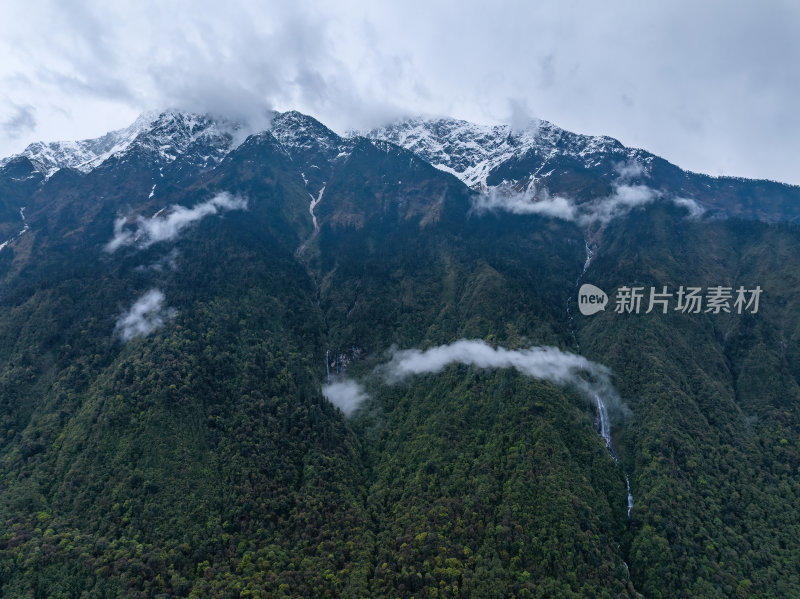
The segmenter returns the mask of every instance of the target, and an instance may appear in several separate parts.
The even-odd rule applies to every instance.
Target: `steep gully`
[[[600,435],[604,442],[609,453],[617,465],[621,467],[619,459],[614,449],[612,441],[610,420],[607,407],[600,393],[594,392],[597,415],[596,424]],[[585,242],[586,259],[582,271],[575,281],[574,293],[576,301],[581,282],[587,271],[596,253],[597,248],[593,248],[588,239]],[[580,345],[578,341],[574,323],[574,317],[571,306],[572,296],[567,299],[566,308],[569,327],[576,347],[580,352]],[[630,520],[631,511],[634,506],[634,499],[631,491],[629,475],[623,468],[626,484],[626,494],[627,516]],[[627,560],[622,561],[630,578],[630,572]]]
[[[22,221],[23,227],[18,233],[17,235],[11,238],[0,244],[0,250],[4,249],[8,244],[18,239],[30,229],[25,216],[25,207],[21,207],[19,211],[20,216]]]
[[[309,237],[299,246],[296,252],[298,256],[302,256],[304,253],[308,244],[314,239],[319,232],[320,228],[318,222],[317,217],[314,211],[316,207],[322,200],[326,185],[324,183],[316,197],[309,193],[311,200],[309,206],[309,212],[312,218],[313,230]]]
[[[593,393],[597,410],[597,425],[599,434],[603,439],[609,452],[616,463],[621,465],[612,443],[610,422],[606,405],[600,393]],[[590,244],[589,240],[585,240],[586,259],[584,263],[582,271],[575,281],[574,294],[576,297],[581,283],[595,255],[596,249]],[[569,327],[576,347],[580,352],[580,346],[574,324],[574,315],[571,307],[573,297],[569,296],[566,303],[566,309]],[[627,515],[629,519],[634,502],[630,487],[629,475],[623,471],[626,480],[627,502]]]

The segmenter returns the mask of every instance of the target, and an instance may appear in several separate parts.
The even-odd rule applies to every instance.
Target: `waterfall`
[[[596,407],[598,432],[604,441],[607,449],[617,465],[621,465],[612,443],[610,419],[606,405],[599,393],[593,392]],[[574,283],[576,292],[596,253],[592,248],[587,238],[584,240],[586,256],[582,271]],[[571,305],[572,297],[567,299],[567,313],[568,325],[573,337],[576,347],[580,352],[580,345],[578,341],[574,323],[574,316],[571,309]],[[630,518],[631,511],[634,505],[634,500],[631,491],[629,475],[623,470],[626,482],[626,493],[627,517]]]
[[[594,393],[594,397],[597,410],[597,421],[598,431],[605,443],[607,449],[618,466],[620,466],[620,462],[613,447],[612,443],[610,421],[606,406],[599,393]],[[630,518],[631,511],[634,505],[634,500],[631,491],[629,476],[624,470],[626,485],[627,517]]]
[[[592,260],[594,256],[594,252],[590,246],[589,241],[585,239],[585,244],[586,258],[581,275],[580,280],[587,270],[590,265]]]
[[[627,515],[630,519],[631,508],[632,510],[634,503],[633,497],[631,493],[629,477],[627,472],[625,476],[626,480],[627,500]]]
[[[326,371],[327,383],[330,384],[330,378],[329,357],[329,351],[326,351]]]
[[[591,247],[588,239],[584,239],[584,241],[586,256],[582,271],[575,281],[575,288],[577,290],[586,272],[589,267],[596,252]],[[574,325],[574,317],[571,304],[572,298],[571,296],[567,298],[566,305],[566,310],[569,328],[571,332],[575,346],[577,351],[580,352],[580,344],[578,341]]]
[[[609,419],[607,409],[599,394],[595,393],[595,399],[597,408],[599,431],[601,436],[604,440],[607,448],[612,454],[616,460],[611,441],[611,435]]]

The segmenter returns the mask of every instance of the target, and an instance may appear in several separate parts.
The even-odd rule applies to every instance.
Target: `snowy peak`
[[[295,111],[290,111],[282,113],[274,112],[270,129],[271,133],[294,163],[306,187],[310,193],[316,194],[330,179],[336,165],[349,157],[352,150],[352,140],[342,138],[314,118]]]
[[[3,159],[0,164],[4,166],[14,158],[21,157],[28,158],[37,170],[48,178],[61,168],[72,168],[85,172],[90,171],[111,155],[125,150],[141,132],[147,128],[158,115],[150,113],[141,116],[129,127],[107,133],[99,138],[75,141],[36,142],[29,145],[23,152],[18,155]]]
[[[527,159],[533,159],[528,176],[536,178],[558,159],[568,157],[588,168],[599,166],[611,157],[618,161],[647,158],[646,152],[626,148],[613,138],[578,135],[564,130],[546,121],[533,121],[526,129],[516,130],[507,125],[480,125],[461,120],[445,118],[428,119],[414,118],[369,131],[367,137],[388,140],[416,153],[439,169],[452,173],[472,188],[485,188],[492,185],[492,176],[502,165]]]
[[[419,155],[438,168],[454,174],[471,187],[485,185],[488,174],[495,167],[516,154],[520,154],[534,145],[538,128],[532,128],[515,135],[508,126],[483,126],[460,120],[439,118],[430,120],[414,119],[400,122],[369,132],[367,137],[391,141]]]
[[[283,113],[274,113],[271,125],[271,132],[287,150],[314,151],[331,152],[338,149],[342,142],[340,137],[314,118],[295,111],[290,111]]]
[[[0,166],[4,166],[17,157],[27,157],[37,170],[48,178],[62,168],[72,168],[87,173],[104,163],[111,157],[124,158],[127,154],[137,151],[163,163],[170,163],[191,149],[198,149],[200,162],[216,164],[232,149],[236,134],[242,127],[237,123],[220,119],[215,119],[207,115],[187,114],[174,111],[143,113],[130,127],[110,132],[98,138],[78,141],[38,142],[29,145],[21,154],[0,160]]]
[[[242,127],[239,123],[205,115],[170,111],[159,114],[148,126],[139,132],[125,149],[128,153],[134,150],[151,158],[161,164],[170,163],[183,156],[192,152],[194,161],[200,166],[213,166],[219,163],[234,146],[234,140]]]

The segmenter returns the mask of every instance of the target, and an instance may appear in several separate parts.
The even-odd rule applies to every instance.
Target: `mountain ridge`
[[[789,200],[756,181],[725,191],[655,159],[647,173],[612,156],[523,150],[487,171],[487,190],[474,189],[412,150],[386,140],[339,136],[310,116],[290,112],[275,116],[273,129],[244,138],[204,135],[204,123],[174,117],[85,173],[67,166],[45,177],[27,156],[10,160],[0,173],[0,277],[0,593],[4,596],[125,597],[451,597],[769,597],[798,595],[800,417],[797,225],[736,218],[737,213],[787,221]],[[548,346],[547,356],[596,366],[630,409],[606,418],[580,388],[566,383],[557,369],[540,378],[499,363],[454,355],[399,382],[380,374],[397,356],[463,349],[464,341],[476,351],[515,358]],[[615,313],[614,290],[634,285],[659,291],[689,285],[764,288],[758,314],[660,312]],[[593,282],[611,297],[608,309],[586,318],[575,309],[580,282]],[[727,218],[694,217],[675,198],[692,198]],[[351,390],[347,414],[325,396],[328,382]]]
[[[485,125],[450,117],[418,116],[400,119],[370,130],[352,130],[343,135],[338,135],[314,118],[294,110],[283,112],[273,111],[268,131],[276,120],[285,134],[277,136],[283,145],[297,145],[298,139],[287,124],[297,124],[311,120],[325,131],[320,135],[335,144],[331,135],[341,140],[360,136],[395,143],[418,154],[435,166],[456,175],[470,187],[486,187],[489,173],[511,157],[535,149],[552,157],[560,153],[583,157],[587,166],[599,166],[598,157],[604,154],[614,154],[619,158],[620,166],[624,166],[624,160],[638,162],[646,168],[657,156],[644,149],[625,146],[615,138],[604,135],[586,135],[565,130],[545,120],[533,120],[528,127],[516,128],[503,124]],[[130,126],[109,132],[99,137],[75,141],[34,142],[19,153],[0,158],[0,168],[16,158],[27,157],[47,178],[60,168],[74,168],[86,173],[113,155],[127,150],[141,133],[153,131],[170,121],[182,121],[194,137],[215,125],[221,130],[220,136],[247,130],[243,123],[207,114],[168,110],[143,112]],[[727,175],[717,176],[679,169],[688,174],[724,180],[769,182],[789,187],[799,186],[770,179],[757,179]],[[174,133],[160,139],[176,139]],[[178,154],[186,149],[178,147]],[[448,153],[448,143],[453,151]]]
[[[390,142],[410,151],[442,171],[454,175],[468,187],[480,193],[495,191],[526,194],[529,203],[550,195],[562,196],[579,204],[603,194],[611,194],[616,184],[651,186],[657,194],[698,202],[711,215],[752,218],[769,222],[800,220],[800,187],[778,182],[731,177],[715,177],[684,170],[642,149],[629,148],[608,136],[587,136],[566,131],[546,121],[532,121],[529,127],[516,130],[507,125],[479,125],[458,119],[418,117],[402,120],[364,133],[353,132],[340,136],[312,117],[293,111],[271,113],[270,128],[283,148],[301,162],[300,174],[312,183],[310,191],[315,196],[330,173],[322,173],[335,160],[345,160],[360,136],[378,142]],[[32,144],[22,153],[0,160],[0,169],[16,169],[18,179],[48,179],[61,169],[74,168],[86,175],[97,168],[131,158],[158,165],[159,176],[152,175],[151,192],[155,192],[163,168],[183,170],[184,176],[216,166],[247,136],[245,125],[206,115],[169,111],[143,114],[131,126],[92,140]],[[9,206],[9,214],[22,206]]]

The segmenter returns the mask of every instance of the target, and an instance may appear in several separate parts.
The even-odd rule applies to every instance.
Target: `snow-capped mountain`
[[[74,141],[38,142],[31,144],[20,154],[0,160],[0,168],[16,158],[24,157],[30,160],[36,170],[48,178],[64,167],[88,173],[113,157],[123,159],[126,155],[135,153],[151,157],[158,162],[167,164],[188,153],[195,152],[194,162],[201,166],[216,165],[234,147],[241,124],[205,115],[169,111],[143,113],[130,127],[110,132],[98,138]]]
[[[124,151],[111,155],[118,157],[134,154],[162,165],[173,163],[180,158],[196,167],[205,168],[216,166],[243,138],[242,132],[243,126],[239,123],[206,115],[168,111],[157,116],[146,129],[138,134]]]
[[[622,163],[636,161],[646,166],[654,157],[641,150],[627,148],[610,137],[573,134],[545,121],[532,122],[527,129],[515,130],[506,125],[480,125],[461,120],[444,118],[432,119],[417,118],[398,122],[368,132],[366,136],[372,140],[389,141],[415,153],[441,170],[452,173],[473,188],[480,188],[501,182],[493,180],[502,167],[526,158],[534,158],[536,168],[526,175],[536,177],[546,174],[557,159],[573,158],[587,167],[599,167],[611,160]],[[61,168],[71,168],[87,173],[113,157],[122,158],[129,153],[146,154],[161,163],[169,163],[188,153],[194,152],[197,166],[211,166],[219,163],[242,137],[242,124],[205,115],[168,111],[143,113],[130,127],[110,132],[98,138],[74,141],[36,142],[17,155],[0,160],[0,168],[16,157],[26,157],[47,179]],[[310,153],[327,160],[347,156],[351,140],[342,138],[314,119],[295,111],[274,112],[270,131],[291,154]]]
[[[418,154],[437,168],[452,173],[472,188],[480,189],[506,181],[512,183],[533,179],[547,174],[565,159],[584,167],[613,169],[617,163],[625,164],[636,162],[645,170],[654,157],[643,150],[627,148],[615,139],[604,136],[587,136],[568,132],[546,121],[534,121],[526,129],[516,130],[507,125],[480,125],[461,120],[442,118],[430,119],[416,118],[398,122],[370,131],[367,137],[391,141]],[[501,168],[519,165],[524,161],[527,167],[522,169]]]
[[[767,221],[800,219],[799,188],[768,181],[719,178],[688,172],[641,149],[628,148],[611,137],[574,134],[545,121],[532,122],[528,128],[515,129],[505,125],[480,125],[450,118],[418,118],[399,121],[361,135],[340,136],[315,119],[295,111],[273,112],[270,127],[250,137],[255,145],[261,142],[275,154],[253,157],[253,161],[286,160],[295,177],[314,199],[351,162],[374,158],[372,150],[418,162],[458,177],[469,189],[481,191],[493,188],[515,200],[514,193],[523,191],[531,202],[557,195],[572,208],[614,196],[620,185],[647,187],[649,196],[693,201],[712,214],[760,219]],[[19,209],[27,206],[32,229],[39,217],[58,218],[46,201],[52,191],[63,209],[79,210],[71,195],[78,193],[80,179],[100,176],[99,171],[112,176],[115,183],[102,194],[104,205],[125,206],[147,199],[156,207],[173,190],[187,190],[200,174],[210,174],[243,143],[250,132],[245,125],[207,115],[173,111],[143,114],[130,126],[95,139],[70,142],[35,142],[20,154],[0,160],[0,240],[12,237],[20,228]],[[393,167],[387,165],[381,175],[384,185],[400,185],[406,182],[390,173]],[[96,201],[86,206],[86,220],[103,208]],[[48,186],[48,193],[33,193]],[[421,211],[421,197],[414,202]]]
[[[275,112],[271,121],[270,132],[285,147],[296,151],[315,152],[321,152],[334,156],[338,154],[343,142],[342,138],[313,118],[296,111],[288,111],[283,113]]]
[[[352,149],[353,140],[341,137],[313,118],[296,111],[289,111],[282,113],[274,112],[270,126],[270,131],[301,172],[302,178],[312,194],[317,192],[329,180],[333,164],[348,157]]]
[[[72,168],[85,172],[89,171],[113,154],[123,151],[130,146],[139,134],[146,130],[157,117],[157,114],[146,113],[142,115],[129,127],[107,133],[99,138],[73,141],[35,142],[26,147],[24,151],[19,154],[0,160],[0,166],[4,165],[14,158],[25,157],[29,159],[36,169],[47,177],[51,176],[61,168]]]

